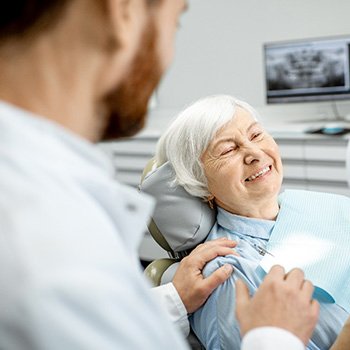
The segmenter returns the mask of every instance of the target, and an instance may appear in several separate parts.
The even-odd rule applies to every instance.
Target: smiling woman
[[[274,219],[278,212],[278,203],[277,199],[282,180],[282,165],[277,145],[273,139],[253,117],[250,113],[242,107],[238,107],[232,119],[218,130],[201,158],[210,194],[208,199],[215,200],[216,204],[227,211],[244,216],[266,219]]]
[[[281,186],[283,173],[281,160],[277,144],[258,121],[258,114],[250,105],[231,96],[222,95],[208,97],[198,101],[182,112],[161,138],[158,144],[157,158],[159,166],[168,160],[172,163],[176,172],[176,181],[191,194],[207,201],[214,201],[219,206],[231,212],[245,216],[266,219],[274,219],[278,211],[277,197]]]
[[[281,160],[277,144],[259,122],[258,114],[250,105],[231,96],[222,95],[203,98],[182,111],[158,142],[156,159],[159,166],[168,161],[174,169],[174,182],[184,187],[188,193],[201,198],[217,209],[216,222],[208,236],[207,241],[225,236],[238,242],[236,249],[240,256],[231,255],[214,259],[205,268],[202,274],[206,277],[225,264],[233,264],[235,272],[226,282],[215,290],[204,306],[191,316],[191,325],[198,337],[207,349],[239,349],[241,340],[240,329],[234,314],[235,304],[235,281],[240,278],[247,284],[251,293],[256,291],[263,279],[259,270],[263,257],[270,255],[267,246],[272,237],[276,238],[278,231],[296,237],[295,232],[302,232],[307,229],[314,235],[329,234],[334,229],[333,217],[340,222],[344,221],[336,208],[327,208],[329,198],[324,194],[302,191],[289,191],[280,195],[283,172]],[[349,314],[340,305],[321,302],[319,323],[307,347],[307,349],[329,349]],[[340,200],[332,197],[335,203],[344,202],[344,210],[350,214],[350,202],[348,198]],[[315,254],[313,249],[307,249],[311,260]],[[288,217],[299,218],[293,222],[288,221]],[[311,219],[319,224],[310,226]],[[345,227],[349,227],[349,223],[343,223]]]

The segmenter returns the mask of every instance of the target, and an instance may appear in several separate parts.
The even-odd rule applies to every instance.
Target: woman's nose
[[[246,145],[244,148],[244,161],[246,164],[250,164],[254,162],[259,162],[262,158],[263,153],[261,149],[256,145],[254,144],[249,144],[251,145]]]

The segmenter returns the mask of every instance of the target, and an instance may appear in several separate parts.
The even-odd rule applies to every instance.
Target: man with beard
[[[152,299],[139,267],[137,249],[144,223],[152,208],[152,202],[115,181],[112,167],[91,142],[131,135],[143,127],[149,97],[172,58],[174,37],[179,16],[186,6],[185,0],[13,0],[3,4],[0,16],[0,222],[0,349],[24,349],[161,349],[165,348],[184,349],[186,345],[157,303]],[[227,255],[235,244],[226,239],[197,248],[180,266],[176,279],[163,294],[176,320],[186,322],[186,316],[201,305],[216,286],[227,278],[232,271],[223,267],[205,281],[201,274],[204,263],[218,255]],[[254,315],[255,305],[267,301],[270,293],[262,293],[251,302],[242,288],[243,303]],[[281,274],[274,278],[279,282],[285,278]],[[249,322],[245,322],[245,331],[250,329]],[[273,307],[267,311],[274,316]],[[267,324],[256,322],[255,327]],[[278,322],[267,325],[279,326]]]

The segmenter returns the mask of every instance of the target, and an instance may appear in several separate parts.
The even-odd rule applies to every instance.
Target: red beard
[[[144,127],[146,119],[149,100],[160,80],[162,74],[160,66],[159,57],[156,48],[157,36],[155,26],[150,23],[142,39],[140,48],[134,60],[132,67],[125,80],[119,87],[108,95],[105,100],[105,105],[109,113],[107,121],[107,125],[102,135],[102,140],[107,140],[134,135]]]

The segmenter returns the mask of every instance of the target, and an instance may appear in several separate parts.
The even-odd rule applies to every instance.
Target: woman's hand
[[[237,243],[226,238],[222,238],[211,241],[198,245],[186,258],[182,259],[173,280],[173,283],[182,301],[186,308],[188,313],[192,313],[202,306],[214,289],[228,279],[232,273],[233,269],[232,265],[226,264],[221,267],[208,277],[204,278],[202,274],[202,271],[205,265],[211,260],[219,256],[223,256],[231,254],[238,255],[233,250]]]
[[[349,350],[350,348],[350,316],[345,323],[335,342],[331,348],[330,350]]]

